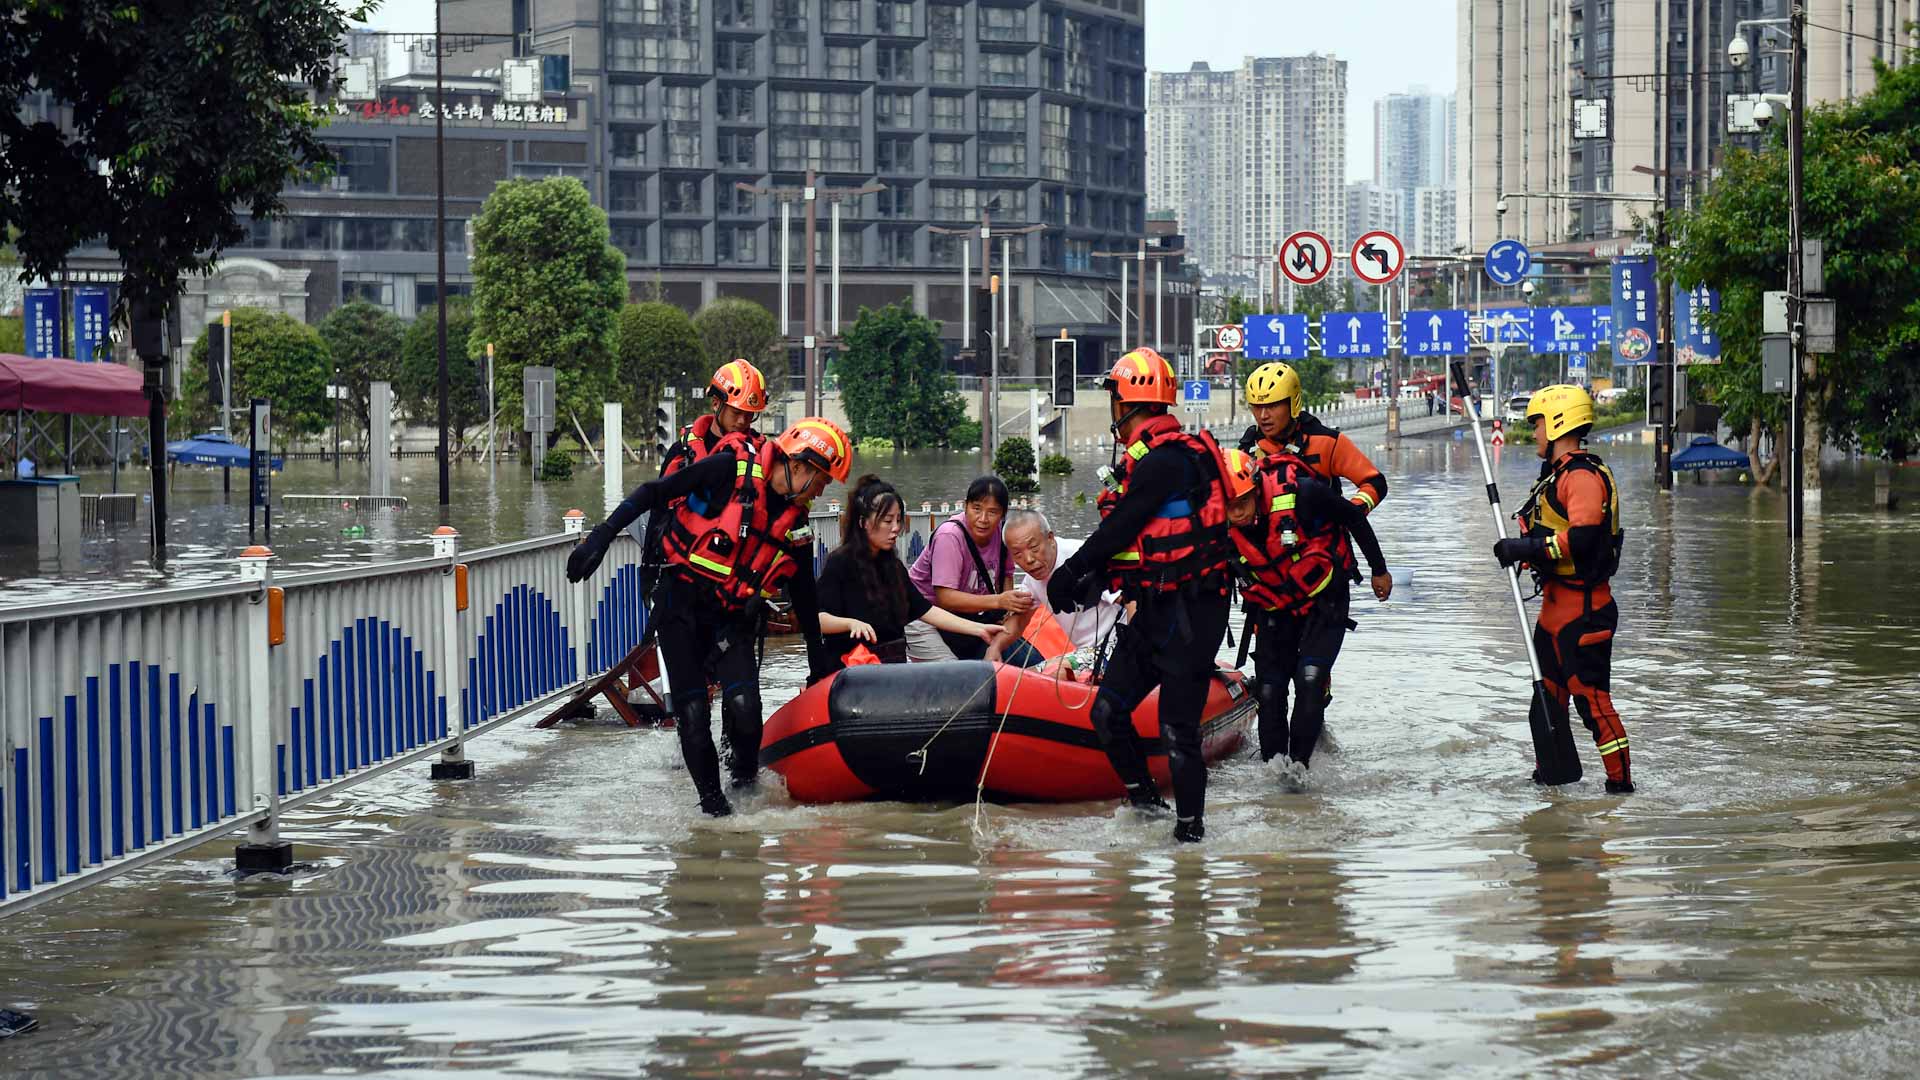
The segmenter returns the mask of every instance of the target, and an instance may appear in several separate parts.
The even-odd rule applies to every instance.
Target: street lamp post
[[[444,149],[444,98],[443,75],[445,49],[442,40],[442,0],[435,0],[435,141],[436,231],[436,348],[437,352],[438,494],[442,523],[446,524],[451,501],[449,432],[450,428],[450,379],[447,341],[446,225]],[[382,447],[379,452],[386,453],[388,448]]]

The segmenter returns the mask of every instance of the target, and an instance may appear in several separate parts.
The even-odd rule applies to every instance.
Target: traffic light
[[[1661,350],[1656,350],[1655,358],[1656,362],[1648,366],[1648,383],[1646,399],[1647,411],[1647,422],[1650,427],[1661,427],[1667,423],[1668,409],[1672,387],[1669,378],[1669,371],[1663,346]]]
[[[654,416],[656,424],[655,441],[657,454],[663,460],[668,452],[678,440],[677,411],[676,401],[671,397],[663,397],[657,405]]]
[[[210,402],[217,408],[222,404],[224,397],[224,381],[227,329],[220,321],[208,323],[205,336],[207,344],[206,356],[208,393]]]
[[[1053,341],[1053,386],[1052,403],[1055,408],[1071,408],[1075,402],[1075,387],[1077,372],[1077,341],[1063,337]]]
[[[992,354],[992,338],[990,333],[994,319],[994,295],[986,289],[971,290],[973,344],[984,370]]]

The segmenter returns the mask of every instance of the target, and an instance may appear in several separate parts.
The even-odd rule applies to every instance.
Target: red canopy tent
[[[86,363],[64,359],[34,359],[15,354],[0,354],[0,412],[25,411],[118,417],[147,418],[149,405],[144,390],[142,372],[112,362]]]

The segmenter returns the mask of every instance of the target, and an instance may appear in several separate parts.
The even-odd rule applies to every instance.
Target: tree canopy
[[[566,428],[570,411],[584,421],[598,414],[612,387],[616,318],[628,295],[624,256],[610,244],[607,219],[577,178],[505,181],[496,187],[473,222],[474,339],[494,344],[499,401],[509,413],[520,407],[523,368],[549,365],[556,370],[558,427]]]
[[[237,308],[232,311],[232,341],[233,387],[229,396],[236,418],[244,418],[247,403],[255,396],[271,401],[275,441],[283,444],[288,437],[318,433],[331,424],[332,412],[324,391],[333,371],[327,344],[317,330],[288,315],[252,308]],[[218,427],[219,403],[209,393],[207,361],[210,337],[204,334],[196,340],[182,378],[181,395],[173,407],[175,417],[183,418],[195,431]]]
[[[365,301],[355,301],[334,309],[316,327],[328,346],[334,368],[342,384],[348,387],[348,410],[360,424],[367,425],[370,415],[370,383],[377,381],[398,382],[406,323],[396,315],[384,308]],[[456,346],[450,337],[450,349]]]
[[[474,320],[469,300],[456,296],[449,299],[447,323],[450,428],[459,434],[486,422],[488,416],[484,343],[472,341]],[[396,398],[409,417],[418,422],[438,422],[438,307],[427,307],[406,327],[401,348],[401,360],[394,387]]]
[[[770,407],[777,405],[785,390],[787,382],[786,358],[775,316],[761,305],[745,299],[722,297],[703,307],[693,318],[693,325],[703,344],[708,365],[715,369],[736,358],[746,359],[760,369],[766,377]]]
[[[713,375],[708,355],[693,321],[679,308],[659,300],[624,306],[618,317],[618,373],[622,398],[637,417],[650,416],[665,387],[675,388],[680,422],[683,426],[707,407],[704,390]]]
[[[905,302],[876,309],[863,309],[845,336],[845,347],[833,364],[854,439],[879,436],[891,439],[897,448],[910,449],[944,444],[955,425],[964,417],[964,406],[951,373],[947,368],[935,323],[916,314]]]
[[[309,87],[331,87],[333,62],[351,21],[362,20],[373,4],[340,5],[330,0],[206,0],[169,4],[90,0],[38,3],[0,3],[0,99],[9,105],[0,111],[0,235],[12,230],[24,275],[52,278],[71,249],[99,239],[118,253],[125,268],[123,299],[169,299],[183,276],[211,269],[224,248],[245,236],[248,216],[267,217],[283,210],[281,192],[290,178],[329,167],[334,158],[318,137],[323,112],[310,99]],[[68,123],[14,105],[32,100],[44,91]]]

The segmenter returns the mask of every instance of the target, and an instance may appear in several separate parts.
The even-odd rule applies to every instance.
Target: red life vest
[[[1261,444],[1269,449],[1258,459],[1261,471],[1277,471],[1285,482],[1296,484],[1302,479],[1312,478],[1330,484],[1336,492],[1342,491],[1339,478],[1329,478],[1318,463],[1324,457],[1308,453],[1311,443],[1304,444],[1298,452],[1290,447],[1272,449],[1265,439]],[[1336,565],[1344,576],[1351,581],[1359,581],[1358,563],[1350,537],[1344,528],[1334,526],[1329,529],[1331,536],[1331,545]]]
[[[1249,537],[1246,530],[1235,528],[1230,532],[1237,552],[1235,570],[1243,598],[1267,611],[1290,615],[1304,614],[1323,591],[1341,575],[1341,548],[1347,541],[1345,529],[1330,522],[1313,531],[1303,528],[1296,507],[1300,481],[1313,475],[1310,466],[1291,454],[1274,454],[1265,459],[1257,476],[1255,497],[1267,512],[1263,523],[1257,526],[1255,537]]]
[[[1169,499],[1130,544],[1109,561],[1112,588],[1133,595],[1174,592],[1192,583],[1216,578],[1224,591],[1225,570],[1232,557],[1227,516],[1228,499],[1222,478],[1229,472],[1219,446],[1207,432],[1186,433],[1174,417],[1163,415],[1146,420],[1137,430],[1120,461],[1114,487],[1102,492],[1096,503],[1104,519],[1124,495],[1131,468],[1155,448],[1170,443],[1184,447],[1195,457],[1195,465],[1204,477],[1196,487]]]
[[[715,453],[731,453],[738,458],[755,456],[767,440],[763,435],[751,429],[715,437],[715,416],[710,413],[701,416],[681,432],[680,451],[670,456],[662,465],[661,477],[668,476]]]
[[[675,507],[662,539],[667,563],[694,579],[712,583],[724,609],[741,610],[756,596],[773,594],[803,565],[811,571],[812,541],[807,504],[792,502],[776,517],[768,513],[773,494],[766,477],[780,455],[776,447],[768,441],[755,456],[736,456],[736,485],[721,504],[709,506],[695,493]]]

